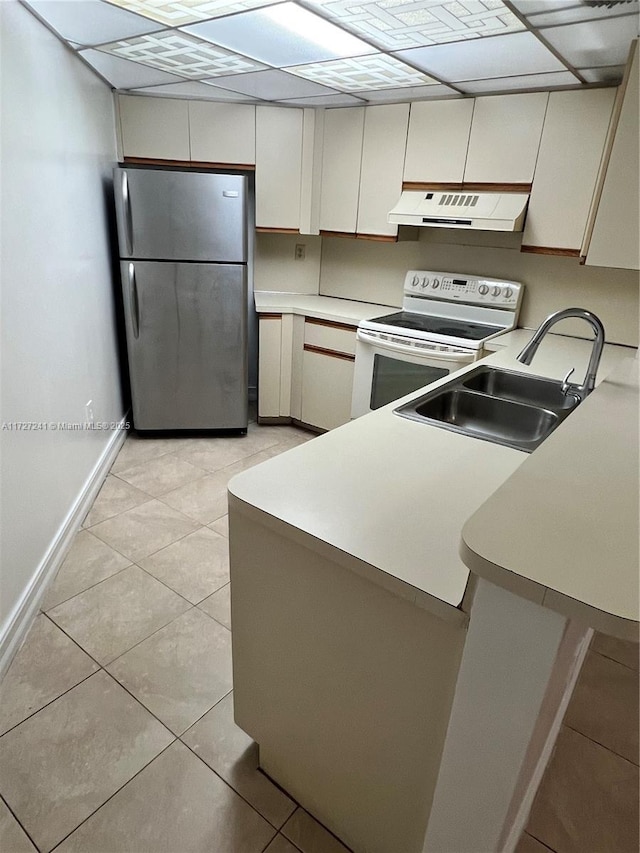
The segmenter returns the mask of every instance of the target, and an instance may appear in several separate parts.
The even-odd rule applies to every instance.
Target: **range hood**
[[[529,195],[525,193],[498,193],[459,191],[406,190],[402,192],[400,199],[388,216],[388,223],[417,226],[514,232],[522,231]]]

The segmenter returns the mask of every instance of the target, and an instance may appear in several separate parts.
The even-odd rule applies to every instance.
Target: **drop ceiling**
[[[138,94],[230,101],[329,107],[396,102],[467,95],[615,84],[620,82],[631,42],[638,34],[640,5],[638,0],[94,0],[92,0],[22,0],[35,15],[116,90]]]

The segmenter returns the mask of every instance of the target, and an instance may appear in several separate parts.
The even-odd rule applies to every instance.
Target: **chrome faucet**
[[[529,366],[542,339],[554,324],[566,318],[582,318],[592,327],[594,334],[593,346],[584,380],[582,385],[567,381],[576,368],[571,368],[564,378],[562,385],[562,392],[567,396],[572,396],[581,401],[595,388],[595,379],[605,340],[605,333],[603,325],[599,318],[590,311],[579,308],[567,308],[553,313],[544,320],[536,331],[531,339],[517,357],[519,361]]]

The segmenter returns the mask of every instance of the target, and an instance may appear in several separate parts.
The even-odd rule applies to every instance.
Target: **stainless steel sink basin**
[[[463,383],[465,388],[481,392],[490,396],[521,402],[550,409],[554,411],[561,411],[574,408],[576,404],[576,399],[563,393],[561,389],[562,383],[536,376],[503,370],[488,366],[483,366],[465,377]]]
[[[395,414],[488,441],[531,452],[557,427],[579,402],[576,398],[565,396],[561,390],[561,383],[539,377],[502,370],[493,367],[481,366],[454,381],[394,410]]]

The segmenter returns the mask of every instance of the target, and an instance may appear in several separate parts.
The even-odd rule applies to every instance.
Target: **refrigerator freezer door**
[[[133,408],[133,424],[138,430],[223,429],[247,429],[247,283],[245,266],[191,263],[184,264],[122,261],[121,266]]]
[[[247,201],[247,181],[244,176],[143,169],[130,169],[115,167],[114,180],[120,251],[121,258],[185,261],[211,261],[223,263],[244,263],[247,259],[246,205]]]

